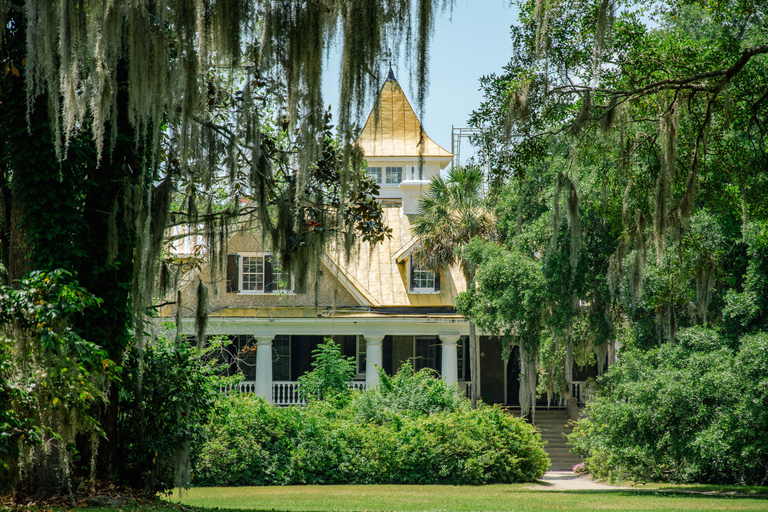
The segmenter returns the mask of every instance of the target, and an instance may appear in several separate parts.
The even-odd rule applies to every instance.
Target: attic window
[[[440,291],[440,275],[429,270],[418,266],[413,262],[413,258],[409,258],[409,289],[410,293],[418,294],[419,293],[436,293]]]

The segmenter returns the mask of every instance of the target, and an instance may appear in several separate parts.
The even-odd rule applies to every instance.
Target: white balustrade
[[[577,404],[582,405],[585,403],[587,397],[586,396],[584,386],[585,388],[585,381],[572,381],[572,389],[571,396],[577,399]]]
[[[256,386],[254,381],[242,381],[238,383],[220,387],[220,392],[225,394],[240,393],[252,393],[256,391]]]
[[[307,402],[301,399],[300,391],[300,384],[295,381],[272,381],[272,401],[274,405],[284,406],[291,405],[303,405]],[[224,394],[241,393],[256,393],[257,385],[255,381],[243,381],[233,385],[222,386],[219,391]],[[346,386],[355,391],[363,391],[368,387],[364,381],[349,381]]]
[[[367,383],[364,381],[350,381],[352,382],[347,382],[347,385],[350,389],[358,391],[365,391],[366,388],[367,390]]]
[[[301,398],[299,393],[300,385],[298,382],[292,381],[273,381],[272,386],[272,402],[276,405],[297,405],[305,403]]]

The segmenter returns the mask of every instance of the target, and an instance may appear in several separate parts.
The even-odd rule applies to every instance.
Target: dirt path
[[[531,487],[531,489],[560,491],[567,490],[605,490],[628,489],[625,487],[620,487],[608,485],[594,481],[586,476],[577,475],[570,471],[550,471],[545,474],[540,481],[541,483]]]

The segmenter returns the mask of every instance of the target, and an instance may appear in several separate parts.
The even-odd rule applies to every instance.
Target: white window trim
[[[270,252],[241,252],[236,254],[238,255],[238,284],[239,294],[244,295],[266,295],[270,296],[279,295],[294,295],[294,278],[292,275],[289,289],[279,289],[267,292],[263,290],[244,290],[243,281],[243,267],[244,257],[255,257],[274,256],[274,254]]]
[[[419,288],[411,287],[411,281],[413,261],[411,256],[407,261],[407,271],[408,283],[407,292],[410,294],[426,294],[439,295],[440,291],[434,289],[434,284],[432,288]],[[436,277],[433,271],[433,284]]]
[[[404,175],[408,170],[404,170],[404,166],[400,165],[395,165],[393,166],[387,166],[383,167],[383,173],[382,180],[384,185],[392,187],[399,187],[400,183],[404,180]],[[387,169],[399,169],[400,180],[396,182],[391,182],[388,180]]]

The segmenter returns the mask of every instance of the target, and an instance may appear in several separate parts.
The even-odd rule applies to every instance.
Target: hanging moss
[[[531,421],[535,421],[535,406],[537,390],[538,360],[538,352],[530,350],[527,343],[523,340],[520,344],[520,383],[519,398],[521,409],[521,416],[526,417],[530,417]]]
[[[668,204],[673,191],[673,183],[676,177],[676,149],[677,145],[676,138],[678,126],[678,110],[676,101],[671,103],[660,119],[660,133],[661,151],[660,166],[654,198],[654,241],[657,259],[660,263],[666,240],[668,225]]]
[[[208,289],[202,281],[203,280],[198,280],[197,293],[197,305],[195,319],[195,328],[198,352],[200,351],[205,341],[205,337],[209,313],[208,310]]]

